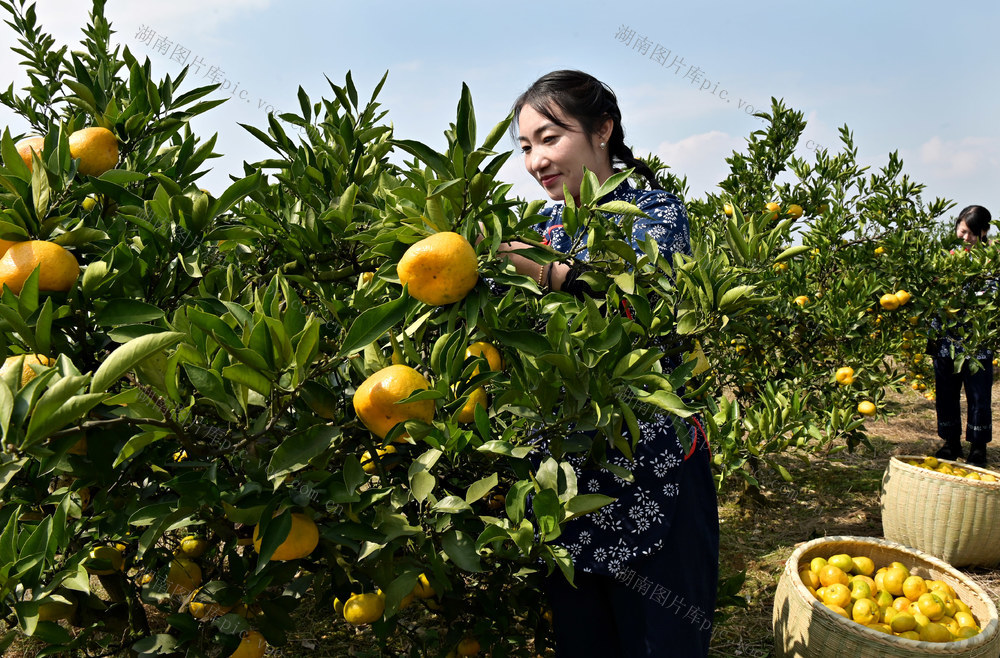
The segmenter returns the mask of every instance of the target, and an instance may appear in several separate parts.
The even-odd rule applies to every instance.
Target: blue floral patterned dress
[[[681,468],[696,452],[704,463],[696,495],[712,504],[705,509],[714,509],[716,497],[708,461],[708,447],[700,428],[662,413],[651,413],[639,421],[641,436],[631,461],[618,451],[608,461],[632,471],[634,480],[630,483],[604,469],[584,467],[582,455],[567,459],[576,467],[579,493],[598,493],[615,498],[614,502],[593,513],[567,523],[557,543],[565,547],[573,557],[576,568],[584,572],[622,577],[628,563],[661,550],[678,518],[677,509],[681,483]],[[661,254],[670,261],[674,253],[690,253],[689,223],[685,206],[676,196],[661,190],[638,190],[625,181],[600,202],[619,200],[634,204],[650,217],[634,219],[633,246],[640,254],[639,243],[651,236],[658,244]],[[547,221],[535,227],[549,246],[566,254],[572,247],[573,239],[562,227],[562,204],[546,206],[540,214],[547,216]],[[688,432],[687,452],[679,439],[676,427]],[[718,532],[716,516],[703,521]],[[585,262],[590,255],[585,250],[574,255]],[[700,519],[683,519],[684,523],[699,523]]]

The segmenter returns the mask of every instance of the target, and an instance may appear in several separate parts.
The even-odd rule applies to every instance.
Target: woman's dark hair
[[[991,214],[986,208],[977,205],[973,205],[965,208],[960,212],[955,224],[956,228],[961,224],[965,223],[970,232],[978,236],[985,242],[985,235],[988,231],[991,221]]]
[[[653,189],[662,189],[653,172],[646,164],[636,159],[629,147],[625,145],[621,114],[615,94],[607,85],[588,74],[578,70],[558,70],[543,76],[534,82],[514,103],[511,131],[513,135],[521,109],[527,104],[554,123],[569,131],[570,126],[555,116],[552,110],[553,105],[559,108],[563,114],[578,121],[586,135],[593,136],[608,117],[613,120],[612,132],[608,140],[608,152],[611,163],[618,161],[627,168],[633,168],[645,178]]]

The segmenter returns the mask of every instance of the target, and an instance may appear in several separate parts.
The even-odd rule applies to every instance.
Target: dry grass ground
[[[771,616],[775,589],[785,561],[799,543],[818,537],[835,535],[882,536],[879,496],[881,478],[891,454],[927,454],[937,448],[934,405],[914,393],[890,397],[888,406],[896,415],[887,420],[868,424],[872,448],[839,454],[830,459],[787,457],[783,462],[795,477],[790,484],[766,473],[762,480],[768,506],[742,507],[734,493],[723,497],[719,504],[722,522],[721,567],[724,575],[746,570],[747,579],[741,594],[750,602],[746,609],[731,611],[732,617],[715,633],[711,655],[720,658],[767,658],[773,655]],[[300,628],[279,656],[354,657],[362,658],[399,654],[395,651],[381,652],[369,631],[334,622],[330,611],[305,607],[296,612]],[[1000,603],[1000,570],[964,570]],[[37,655],[40,645],[20,642],[4,654],[13,658],[26,658]],[[422,624],[418,613],[406,622],[415,640],[433,629]],[[990,447],[989,466],[1000,471],[1000,447]],[[993,391],[994,417],[1000,410],[1000,383]]]

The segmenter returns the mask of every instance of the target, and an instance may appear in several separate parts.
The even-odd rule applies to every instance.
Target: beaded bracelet
[[[540,264],[539,269],[539,274],[537,279],[537,283],[540,288],[543,288],[543,276],[545,267],[544,264]]]

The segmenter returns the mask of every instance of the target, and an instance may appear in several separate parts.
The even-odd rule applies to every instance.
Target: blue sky
[[[226,154],[205,179],[208,188],[221,188],[242,163],[268,155],[237,123],[265,126],[265,109],[297,110],[296,92],[300,84],[314,99],[331,94],[323,75],[340,84],[349,69],[363,97],[388,69],[390,75],[380,98],[398,137],[422,140],[440,149],[464,81],[470,85],[483,132],[506,114],[514,98],[537,77],[556,68],[582,68],[611,85],[620,98],[627,140],[638,153],[655,152],[689,180],[694,195],[711,191],[726,172],[724,160],[760,123],[747,108],[765,109],[774,95],[804,113],[808,122],[799,153],[808,156],[807,145],[838,146],[838,128],[846,123],[853,132],[862,163],[883,166],[890,151],[899,150],[910,178],[928,185],[926,196],[952,198],[960,207],[977,202],[1000,214],[1000,129],[995,114],[1000,98],[994,28],[1000,18],[1000,3],[965,1],[949,12],[932,2],[749,3],[730,1],[675,3],[632,2],[618,6],[603,2],[340,2],[252,0],[174,0],[169,3],[132,3],[110,0],[107,11],[121,44],[152,61],[155,73],[176,75],[182,66],[154,48],[159,37],[186,48],[203,66],[190,83],[204,84],[211,66],[245,93],[194,124],[201,134],[219,133],[218,150]],[[58,40],[75,43],[90,4],[79,0],[40,0],[39,15]],[[515,155],[503,173],[522,196],[542,197]],[[0,108],[0,123],[18,131],[25,127]],[[0,52],[0,70],[13,71],[16,55]],[[664,64],[651,57],[658,47],[671,52]],[[143,28],[156,34],[148,44],[137,36]],[[621,34],[635,32],[629,43]]]

